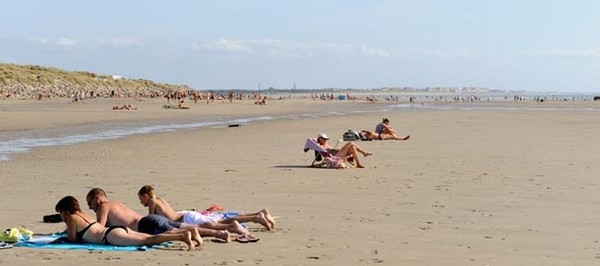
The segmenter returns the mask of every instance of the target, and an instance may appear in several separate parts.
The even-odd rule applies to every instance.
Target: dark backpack
[[[343,134],[343,140],[346,141],[356,141],[360,139],[360,137],[359,133],[355,131],[350,129],[351,130],[349,130]]]

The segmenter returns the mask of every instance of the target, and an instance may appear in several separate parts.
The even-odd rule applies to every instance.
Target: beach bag
[[[8,229],[3,232],[0,233],[0,241],[12,243],[20,241],[28,240],[33,236],[33,232],[32,231],[20,228],[11,228],[13,229]]]
[[[343,134],[343,140],[346,141],[356,141],[360,139],[359,133],[353,130],[349,129],[348,131]]]

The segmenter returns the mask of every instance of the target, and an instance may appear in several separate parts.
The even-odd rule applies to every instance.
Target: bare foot
[[[187,231],[181,234],[183,234],[183,240],[188,246],[188,250],[192,251],[195,247],[195,245],[193,241],[192,240],[192,233],[189,231]]]
[[[192,232],[192,239],[196,244],[196,246],[200,249],[202,249],[203,245],[203,240],[200,235],[197,229],[195,228],[193,228],[191,234]]]
[[[362,165],[358,165],[355,167],[360,168],[366,168]]]
[[[269,222],[270,226],[272,229],[275,228],[275,222],[273,218],[270,214],[268,210],[269,209],[264,209],[260,211],[264,214],[264,215],[267,221]]]
[[[264,214],[262,212],[257,215],[257,220],[256,222],[262,225],[267,229],[270,230],[272,229],[270,224],[268,220],[266,218]]]
[[[250,232],[245,228],[238,222],[237,221],[233,221],[230,226],[231,226],[231,230],[228,231],[230,231],[237,234],[244,235],[250,235]]]
[[[227,243],[231,242],[230,241],[230,235],[229,231],[225,230],[222,230],[217,233],[216,237],[223,240]]]
[[[408,135],[402,138],[399,139],[401,140],[408,140],[410,137],[410,135]]]
[[[369,156],[373,154],[370,152],[365,152],[364,155],[364,157],[368,157]],[[359,168],[361,168],[360,166]]]

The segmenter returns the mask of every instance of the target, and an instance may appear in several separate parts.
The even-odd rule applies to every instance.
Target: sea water
[[[233,124],[237,125],[269,120],[274,118],[267,116],[260,116],[262,117],[243,118],[228,120],[196,122],[172,123],[139,126],[131,125],[127,125],[111,126],[115,128],[97,130],[95,126],[87,130],[92,132],[70,134],[68,133],[59,134],[50,132],[49,135],[55,135],[57,136],[35,137],[22,137],[0,142],[0,161],[8,161],[9,155],[17,153],[24,153],[36,148],[75,144],[87,142],[93,142],[123,138],[134,135],[167,132],[186,129],[191,129],[211,127],[224,127]],[[61,131],[71,131],[66,128]]]

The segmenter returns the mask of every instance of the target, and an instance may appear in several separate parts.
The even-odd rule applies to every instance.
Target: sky
[[[3,2],[0,23],[0,62],[28,65],[37,65],[138,79],[147,79],[163,83],[182,84],[201,90],[255,89],[262,88],[291,89],[413,87],[484,87],[490,89],[565,92],[600,92],[600,0],[444,0],[307,0],[297,1],[275,0],[188,0],[172,1],[132,0],[124,1],[20,0]]]

